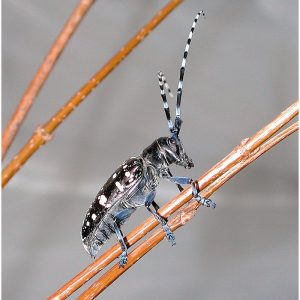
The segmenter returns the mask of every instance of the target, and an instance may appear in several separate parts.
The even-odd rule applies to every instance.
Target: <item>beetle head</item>
[[[189,169],[193,167],[194,167],[193,161],[188,156],[185,152],[181,141],[178,136],[172,135],[174,136],[169,137],[159,138],[157,141],[160,147],[160,150],[167,164],[168,165],[175,164],[183,167]]]

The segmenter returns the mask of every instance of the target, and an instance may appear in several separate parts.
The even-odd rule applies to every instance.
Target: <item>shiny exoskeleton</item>
[[[106,182],[97,195],[94,201],[87,212],[82,229],[82,238],[83,244],[87,252],[94,258],[103,244],[109,239],[112,234],[116,234],[121,245],[123,253],[120,257],[120,267],[127,263],[127,247],[120,227],[131,215],[139,206],[145,206],[155,217],[161,224],[166,234],[167,239],[174,245],[175,239],[173,234],[167,224],[167,220],[158,214],[159,207],[154,200],[158,184],[160,178],[169,180],[177,184],[180,191],[182,190],[181,184],[192,184],[193,197],[204,205],[215,207],[215,203],[208,199],[202,198],[199,194],[199,189],[197,183],[190,178],[184,177],[172,176],[169,166],[175,164],[188,169],[194,166],[192,161],[185,152],[181,141],[179,135],[182,123],[180,112],[180,108],[183,82],[186,60],[194,29],[200,15],[205,15],[201,10],[197,15],[192,26],[185,49],[180,72],[180,77],[177,92],[176,115],[174,122],[171,119],[170,112],[165,92],[165,88],[172,97],[170,89],[162,72],[158,73],[160,91],[162,99],[170,133],[170,137],[161,137],[157,139],[138,156],[130,158],[121,165]]]

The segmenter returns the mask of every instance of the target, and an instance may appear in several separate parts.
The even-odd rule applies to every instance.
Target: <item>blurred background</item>
[[[298,22],[298,5],[296,0],[226,0],[191,0],[183,3],[148,36],[93,92],[55,132],[53,140],[38,151],[9,183],[2,193],[2,299],[44,299],[91,262],[81,243],[80,231],[87,209],[106,180],[125,159],[138,154],[157,137],[167,135],[168,131],[158,87],[157,73],[160,69],[165,73],[171,87],[176,90],[183,52],[189,31],[196,13],[201,9],[206,12],[206,18],[200,20],[193,39],[188,59],[182,103],[183,125],[181,135],[186,151],[194,160],[195,168],[191,170],[172,168],[174,174],[196,178],[229,153],[242,139],[250,136],[270,121],[297,98],[298,88],[297,68]],[[297,135],[294,134],[237,175],[213,196],[217,209],[200,209],[194,220],[176,232],[177,245],[173,248],[165,241],[155,248],[101,295],[103,299],[230,299],[297,299],[298,277]],[[95,3],[66,48],[37,99],[3,164],[7,163],[28,140],[36,127],[44,123],[130,38],[168,1],[113,1],[103,0]],[[19,100],[45,55],[78,1],[7,0],[2,2],[2,127],[6,125]],[[161,182],[156,200],[161,205],[177,193],[176,185]],[[124,226],[125,234],[148,216],[148,212],[141,207]],[[116,240],[115,236],[104,248],[103,252]]]

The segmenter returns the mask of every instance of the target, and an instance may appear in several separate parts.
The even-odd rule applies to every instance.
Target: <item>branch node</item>
[[[48,142],[48,141],[52,140],[53,136],[53,135],[47,132],[44,127],[40,126],[35,130],[35,135],[39,136],[40,137],[41,137],[44,142]]]
[[[252,152],[248,149],[247,144],[250,139],[249,137],[244,139],[240,142],[241,143],[237,145],[234,150],[241,158],[243,160],[248,159],[251,153]]]
[[[186,210],[183,210],[178,213],[174,219],[174,223],[179,223],[180,225],[184,225],[193,218],[196,213],[197,205],[198,207],[197,203],[198,204],[195,200],[195,205],[186,206]]]

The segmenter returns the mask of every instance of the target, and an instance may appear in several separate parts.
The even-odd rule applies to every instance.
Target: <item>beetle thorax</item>
[[[163,149],[160,144],[159,141],[161,138],[157,139],[153,142],[153,143],[143,150],[141,156],[146,162],[148,164],[152,166],[153,166],[156,170],[158,174],[161,169],[167,169],[170,164],[166,158],[166,156]]]

